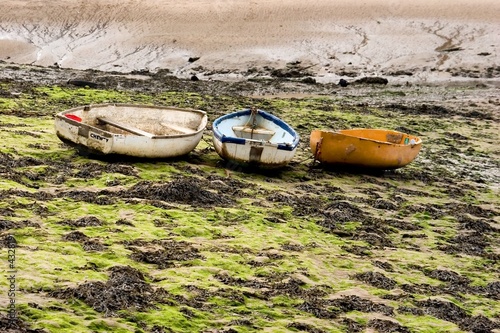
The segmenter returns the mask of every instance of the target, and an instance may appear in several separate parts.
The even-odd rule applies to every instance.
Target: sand
[[[420,0],[412,1],[380,0],[348,1],[314,0],[310,1],[288,0],[265,1],[219,0],[194,0],[184,1],[162,0],[143,1],[91,0],[83,1],[67,0],[35,1],[1,0],[0,5],[0,60],[16,63],[68,68],[126,72],[142,70],[170,69],[176,76],[185,77],[196,74],[203,78],[214,72],[228,79],[242,77],[247,69],[282,68],[288,63],[299,62],[310,70],[317,81],[332,82],[344,77],[380,76],[384,75],[403,76],[404,80],[433,81],[445,81],[475,78],[497,81],[500,55],[500,2],[496,0]]]

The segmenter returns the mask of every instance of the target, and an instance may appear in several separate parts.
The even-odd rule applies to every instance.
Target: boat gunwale
[[[95,126],[87,123],[77,121],[67,117],[65,115],[75,111],[82,111],[85,107],[98,108],[103,108],[111,106],[124,107],[129,107],[147,109],[173,110],[177,111],[198,113],[202,115],[200,125],[204,125],[199,129],[191,133],[167,135],[153,135],[149,137],[132,133],[126,136],[137,137],[143,137],[149,139],[177,138],[197,136],[197,135],[205,130],[208,123],[207,113],[205,111],[196,109],[172,107],[140,104],[122,103],[103,103],[99,104],[90,104],[76,107],[59,112],[54,116],[62,121],[72,124],[98,130],[102,132],[109,133],[112,137],[117,136],[123,136],[123,134],[118,134]]]
[[[411,147],[422,144],[422,140],[420,137],[406,133],[392,130],[381,129],[361,128],[351,128],[353,129],[339,130],[314,130],[310,133],[317,132],[328,133],[335,134],[351,138],[382,144],[393,146],[398,146],[402,147],[411,146]],[[404,135],[411,136],[417,139],[414,144],[408,144],[394,143],[387,141],[382,141],[374,139],[352,135],[347,134],[340,131],[350,131],[352,130],[374,130],[378,131],[391,132]]]
[[[232,118],[251,114],[251,109],[244,109],[224,115],[214,120],[212,126],[214,137],[218,139],[222,143],[246,144],[246,142],[263,142],[264,145],[269,146],[278,147],[276,149],[292,151],[296,149],[300,140],[300,136],[291,126],[281,119],[263,110],[259,109],[257,110],[259,115],[265,119],[270,121],[282,128],[292,136],[294,140],[291,144],[285,143],[271,143],[261,140],[255,140],[242,138],[234,136],[228,136],[224,134],[218,129],[218,125],[223,121]]]

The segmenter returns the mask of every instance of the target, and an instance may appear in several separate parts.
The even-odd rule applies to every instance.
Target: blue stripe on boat
[[[242,138],[226,136],[219,131],[217,126],[223,121],[227,119],[236,117],[249,115],[251,112],[250,108],[244,110],[238,111],[233,113],[227,114],[216,119],[213,123],[213,128],[214,136],[223,143],[229,143],[240,144],[244,145],[246,143],[246,139]],[[259,115],[265,119],[270,121],[282,128],[292,136],[294,140],[291,144],[278,144],[278,149],[283,150],[291,151],[295,149],[299,143],[299,137],[296,131],[292,128],[285,122],[279,118],[271,114],[259,109],[258,111]]]

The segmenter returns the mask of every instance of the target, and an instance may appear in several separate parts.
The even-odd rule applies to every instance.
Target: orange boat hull
[[[348,129],[350,130],[330,131],[316,130],[312,131],[310,138],[310,146],[315,159],[325,164],[344,166],[353,166],[365,168],[380,169],[396,169],[405,166],[414,160],[418,154],[421,148],[422,142],[418,137],[395,131],[379,129]]]

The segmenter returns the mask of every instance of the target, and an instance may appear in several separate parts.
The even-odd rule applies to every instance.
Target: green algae
[[[416,317],[410,316],[398,315],[397,319],[407,327],[410,328],[411,332],[420,333],[446,333],[444,332],[456,333],[463,332],[457,325],[451,324],[448,322],[441,320],[435,318],[430,316],[420,316]]]
[[[29,157],[39,160],[44,164],[13,167],[23,177],[0,180],[0,191],[21,189],[34,194],[38,189],[52,193],[58,190],[96,190],[110,188],[109,184],[118,181],[120,189],[128,189],[139,181],[168,182],[178,177],[217,175],[222,180],[237,180],[249,186],[240,190],[249,197],[238,198],[230,207],[199,207],[171,202],[160,208],[149,202],[135,202],[119,199],[110,204],[100,204],[62,197],[45,200],[13,196],[3,199],[0,209],[15,207],[15,217],[5,217],[16,222],[29,220],[41,226],[16,229],[14,234],[20,246],[17,259],[20,292],[27,294],[78,285],[86,281],[107,281],[109,267],[127,264],[147,274],[147,281],[177,296],[186,295],[189,286],[215,291],[230,289],[247,296],[240,298],[213,296],[202,301],[206,307],[196,308],[177,301],[143,312],[123,310],[116,317],[108,318],[77,300],[56,301],[52,299],[38,308],[32,308],[21,298],[19,307],[22,317],[50,331],[107,332],[144,332],[156,325],[178,332],[199,332],[230,327],[240,332],[270,331],[275,332],[294,332],[289,323],[303,321],[330,332],[344,332],[345,328],[337,320],[327,321],[296,308],[305,301],[299,297],[279,295],[267,300],[252,296],[260,292],[251,288],[225,284],[216,278],[221,271],[236,279],[271,281],[277,277],[296,275],[306,282],[306,289],[315,286],[328,286],[329,298],[342,291],[359,289],[375,297],[389,293],[351,278],[357,273],[374,271],[374,259],[390,262],[394,271],[382,273],[400,284],[440,286],[442,282],[427,276],[418,267],[433,269],[445,268],[471,278],[476,286],[495,281],[497,263],[485,258],[444,253],[438,248],[458,235],[456,219],[452,216],[435,217],[427,209],[413,214],[409,209],[416,205],[438,204],[444,208],[455,200],[442,190],[442,183],[411,179],[410,175],[430,169],[418,160],[406,170],[396,173],[400,178],[340,174],[326,171],[311,172],[305,164],[299,164],[275,175],[230,171],[229,177],[217,162],[221,160],[211,148],[209,134],[196,151],[200,159],[168,161],[143,161],[126,163],[136,171],[135,175],[106,172],[82,178],[77,171],[92,162],[104,167],[107,163],[76,155],[74,150],[61,144],[54,134],[51,115],[60,110],[79,105],[111,102],[152,103],[209,109],[211,118],[246,104],[229,97],[214,97],[188,92],[165,92],[153,95],[83,88],[53,87],[35,88],[36,101],[27,93],[16,99],[0,99],[1,125],[12,124],[2,130],[0,151],[17,159]],[[274,99],[261,104],[300,130],[304,142],[300,152],[301,160],[308,158],[307,132],[315,128],[372,127],[409,127],[425,136],[428,149],[421,157],[431,159],[451,143],[443,133],[449,130],[479,137],[468,129],[465,121],[436,119],[423,115],[417,119],[395,119],[396,112],[371,107],[341,105],[338,99],[324,98]],[[294,203],[277,203],[266,200],[270,194],[283,193],[314,198],[319,206],[335,202],[332,193],[322,189],[318,184],[327,184],[342,190],[335,193],[373,216],[388,218],[398,214],[401,219],[421,228],[410,233],[423,234],[425,238],[405,238],[406,245],[421,249],[401,248],[402,235],[397,232],[390,236],[396,248],[375,248],[364,240],[348,239],[324,231],[318,224],[325,216],[301,215]],[[154,264],[136,261],[130,258],[132,251],[126,244],[139,239],[146,242],[165,239],[186,242],[200,250],[202,258],[176,262],[173,268],[160,269]],[[413,332],[461,332],[455,324],[429,316],[396,314],[395,319]],[[498,301],[479,295],[467,295],[452,301],[473,314],[494,318],[498,316]],[[402,190],[420,190],[421,194],[409,193],[409,201],[393,211],[383,211],[370,205],[372,189],[390,201],[395,188]],[[472,188],[457,199],[468,204],[498,203],[497,190]],[[107,246],[103,251],[86,251],[80,242],[63,240],[64,235],[77,230]],[[95,215],[102,222],[101,226],[74,227],[62,222]],[[365,223],[354,219],[340,224],[339,230],[355,234]],[[371,316],[367,312],[351,311],[347,315],[366,327]],[[444,178],[455,175],[441,164],[429,170]],[[474,156],[491,151],[494,138],[489,130],[488,140]],[[368,255],[353,254],[345,249],[356,246],[369,248]],[[71,163],[71,169],[58,172],[49,163]],[[296,189],[298,185],[309,185],[319,191],[317,195]],[[34,202],[46,208],[44,215],[29,209]],[[14,113],[19,110],[42,117],[17,117]],[[380,92],[391,97],[401,96],[398,90]],[[56,185],[53,180],[60,172],[67,177]],[[209,107],[222,102],[225,108],[214,110]],[[417,299],[425,299],[426,295],[415,295]],[[131,224],[117,224],[121,219]],[[47,177],[53,171],[54,178]]]

